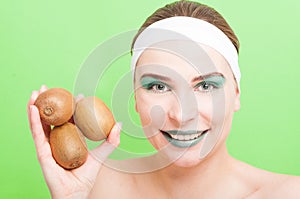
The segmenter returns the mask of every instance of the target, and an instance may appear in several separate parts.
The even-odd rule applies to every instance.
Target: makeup
[[[208,130],[202,131],[177,131],[179,130],[163,131],[161,130],[162,133],[167,140],[168,141],[173,145],[180,148],[186,148],[191,147],[195,145],[201,141],[204,137]]]
[[[195,88],[200,88],[201,91],[209,91],[213,89],[217,89],[222,87],[223,86],[225,82],[225,78],[221,75],[213,75],[208,77],[207,77],[203,80],[196,84]]]
[[[139,35],[136,40],[132,52],[133,52],[131,65],[132,67],[132,71],[135,71],[136,64],[140,56],[143,54],[144,50],[158,43],[170,40],[170,35],[172,36],[172,40],[176,40],[180,41],[189,39],[188,40],[208,46],[214,49],[222,55],[226,60],[230,66],[237,83],[238,89],[240,89],[240,80],[241,76],[238,61],[238,55],[237,51],[235,47],[228,37],[219,29],[215,26],[203,20],[191,17],[181,16],[174,16],[158,21],[154,23],[149,26],[144,30]],[[193,31],[190,31],[192,27]]]
[[[170,89],[170,88],[167,84],[156,78],[149,76],[145,76],[141,78],[141,83],[142,87],[148,90],[154,89],[152,88],[155,86],[156,86],[156,90],[161,91],[166,91]]]

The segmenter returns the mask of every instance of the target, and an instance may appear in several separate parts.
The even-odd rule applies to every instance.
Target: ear
[[[134,92],[134,97],[135,103],[134,101],[135,105],[135,109],[137,113],[139,113],[137,103],[136,96]]]
[[[139,113],[136,101],[135,103],[135,109],[137,113]]]
[[[236,88],[236,93],[234,103],[234,111],[237,112],[240,108],[240,92],[238,88]]]

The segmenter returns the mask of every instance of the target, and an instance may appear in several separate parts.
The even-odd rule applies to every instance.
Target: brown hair
[[[181,1],[177,1],[167,5],[155,11],[152,15],[148,17],[135,36],[132,43],[131,50],[133,49],[133,46],[137,38],[142,31],[150,25],[155,22],[167,18],[177,16],[185,16],[197,18],[204,20],[212,24],[221,30],[231,41],[235,47],[238,53],[239,51],[239,43],[238,39],[231,28],[223,17],[217,11],[212,8],[197,2],[182,0]]]

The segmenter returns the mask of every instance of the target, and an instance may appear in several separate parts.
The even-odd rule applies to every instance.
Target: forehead
[[[169,41],[167,42],[163,42],[152,46],[144,51],[141,55],[137,63],[137,73],[149,72],[166,73],[174,72],[178,73],[182,75],[187,75],[191,76],[196,75],[202,75],[215,72],[219,72],[224,74],[226,76],[232,76],[230,67],[227,62],[222,55],[212,48],[204,45],[189,41]]]

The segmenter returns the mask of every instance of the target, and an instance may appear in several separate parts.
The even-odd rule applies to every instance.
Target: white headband
[[[191,17],[181,16],[175,16],[158,21],[152,24],[140,33],[135,42],[132,52],[132,59],[131,66],[134,73],[136,65],[139,58],[145,49],[156,43],[164,41],[180,39],[185,38],[196,42],[202,44],[206,45],[214,49],[220,53],[226,60],[230,66],[237,83],[239,89],[240,91],[240,80],[241,76],[239,67],[238,62],[238,55],[236,49],[228,37],[219,29],[215,26],[203,20]],[[164,35],[162,31],[158,36],[149,30],[153,29],[165,31],[177,33],[175,35],[165,34]]]

